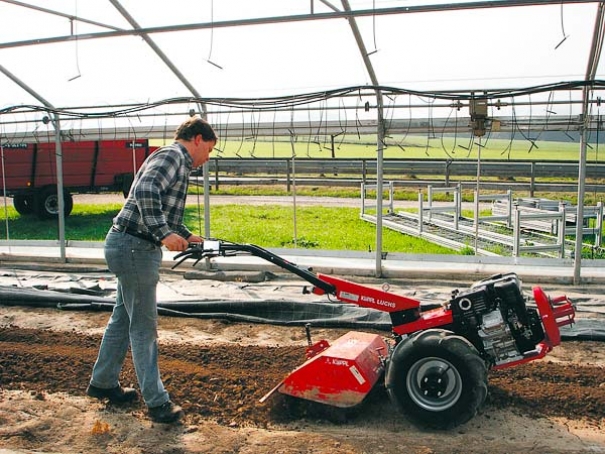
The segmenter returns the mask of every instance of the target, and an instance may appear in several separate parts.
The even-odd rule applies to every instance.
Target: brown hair
[[[174,135],[175,140],[180,139],[188,141],[194,139],[198,134],[202,134],[202,138],[205,142],[212,141],[218,141],[217,137],[211,125],[204,119],[197,117],[191,117],[177,128]]]

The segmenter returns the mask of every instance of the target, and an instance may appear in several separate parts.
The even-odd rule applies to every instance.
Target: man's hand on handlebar
[[[189,246],[190,246],[197,243],[201,243],[205,240],[203,238],[197,235],[191,234],[187,239]]]
[[[162,239],[162,245],[166,247],[170,251],[182,251],[186,250],[189,246],[190,241],[187,240],[179,235],[175,233],[171,233]],[[195,235],[191,235],[188,240],[190,240],[194,237],[199,239],[199,241],[202,241],[201,238]]]

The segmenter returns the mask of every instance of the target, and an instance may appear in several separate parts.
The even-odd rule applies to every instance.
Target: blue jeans
[[[92,372],[91,385],[101,388],[112,388],[119,385],[119,375],[130,344],[134,366],[143,399],[149,408],[159,406],[169,401],[169,396],[161,380],[158,363],[157,322],[157,310],[156,289],[159,278],[159,269],[162,258],[161,248],[145,240],[120,232],[110,230],[106,237],[104,251],[109,270],[117,276],[117,288],[116,303],[103,336],[97,359]]]

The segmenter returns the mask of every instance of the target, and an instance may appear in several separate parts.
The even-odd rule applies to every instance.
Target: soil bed
[[[578,453],[605,452],[605,352],[600,341],[566,341],[544,359],[505,370],[489,372],[489,398],[482,412],[466,424],[449,431],[431,431],[411,425],[391,403],[380,385],[354,411],[340,412],[329,407],[296,402],[276,393],[262,405],[258,400],[304,360],[306,341],[304,328],[160,316],[160,363],[163,379],[174,401],[183,406],[186,415],[181,425],[152,424],[141,401],[125,407],[112,406],[83,395],[109,313],[0,305],[0,453],[125,453],[129,454],[182,453],[283,453],[360,454],[406,453],[419,454]],[[163,287],[207,295],[213,289],[224,293],[226,284],[213,282],[184,283],[179,275],[163,276]],[[335,340],[349,329],[313,329],[314,340]],[[123,369],[122,385],[137,385],[129,356]],[[244,289],[256,295],[276,291],[272,286],[245,284]],[[415,290],[421,298],[442,292],[441,288],[416,286]],[[56,276],[48,274],[39,277],[59,285],[65,284]],[[21,275],[21,282],[37,283],[34,277]],[[280,292],[288,287],[280,283]]]

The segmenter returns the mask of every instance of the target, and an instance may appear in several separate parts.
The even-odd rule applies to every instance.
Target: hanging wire
[[[550,91],[548,96],[546,106],[546,115],[541,129],[537,133],[534,137],[526,137],[531,143],[530,149],[528,151],[528,155],[535,147],[537,150],[538,146],[536,143],[542,135],[547,129],[551,116],[557,112],[552,111],[551,108],[553,101],[554,92]],[[531,101],[531,95],[529,96],[530,104],[530,125],[532,121],[533,105]],[[530,126],[527,127],[530,129]]]
[[[324,123],[324,112],[327,112],[326,108],[327,106],[327,100],[322,100],[320,103],[319,115],[319,119],[316,131],[315,130],[314,141],[318,146],[318,151],[321,152],[322,148],[320,137],[322,134],[321,130],[325,123],[327,127],[327,119]]]
[[[332,140],[327,138],[331,137],[331,135],[329,131],[328,122],[328,116],[326,112],[326,121],[324,122],[323,141],[323,146],[319,144],[320,151],[324,151],[326,148],[331,149],[332,145]],[[326,104],[326,108],[328,107],[327,103],[327,99],[325,102]]]
[[[564,23],[564,12],[563,8],[564,6],[563,2],[561,2],[560,9],[560,20],[562,35],[562,40],[556,45],[554,49],[556,50],[567,40],[568,36],[565,32]]]
[[[491,137],[493,131],[491,127],[486,129],[488,130],[487,131],[481,144],[481,145],[484,150],[487,149],[488,149],[488,144],[490,143]],[[488,118],[492,118],[490,115]],[[491,148],[491,143],[490,146]]]
[[[411,94],[407,94],[408,99],[407,110],[409,113],[407,121],[407,126],[405,130],[402,135],[401,139],[397,142],[396,141],[395,146],[397,146],[401,150],[405,152],[405,149],[403,145],[405,141],[409,134],[411,128],[412,120],[413,114],[412,116],[411,101]]]
[[[224,132],[219,139],[221,144],[221,148],[214,147],[217,151],[217,157],[218,157],[222,156],[220,155],[226,152],[228,142],[227,139],[227,135],[228,129],[230,122],[230,118],[232,111],[232,109],[228,109],[226,118],[224,122]]]
[[[469,139],[469,143],[466,147],[460,144],[457,146],[467,151],[466,159],[467,157],[468,159],[471,155],[473,149],[474,141],[474,136],[472,133]]]
[[[532,100],[531,99],[531,95],[529,95],[529,116],[528,131],[532,130],[531,129],[530,125],[532,124],[533,108]],[[531,143],[530,147],[527,152],[529,155],[531,152],[534,148],[538,148],[536,144],[534,139],[528,135],[524,137]]]
[[[276,126],[275,128],[276,122],[276,118],[277,112],[274,112],[273,114],[272,127],[272,142],[271,140],[272,148],[272,157],[275,158],[275,142],[276,134],[275,135]]]
[[[239,154],[242,148],[244,143],[245,133],[245,122],[244,113],[245,112],[241,111],[242,117],[242,128],[240,138],[240,142],[235,154],[238,158],[242,158],[243,157]]]
[[[512,109],[512,122],[514,126],[513,130],[518,131],[521,136],[527,141],[531,144],[528,150],[529,154],[535,146],[534,142],[529,136],[524,133],[522,129],[519,125],[517,118],[516,110],[516,106],[514,102],[511,103]],[[530,114],[529,118],[530,118],[529,124],[531,125],[531,102],[530,105]],[[510,149],[508,158],[510,159]]]
[[[433,106],[435,99],[429,97],[426,101],[421,97],[419,97],[419,100],[425,103],[428,107],[428,118],[429,124],[426,138],[425,155],[430,158],[429,150],[430,146],[430,140],[436,137],[434,132],[433,113]]]
[[[222,66],[212,61],[211,57],[212,57],[213,48],[214,32],[214,25],[213,27],[214,19],[213,11],[214,7],[214,0],[211,0],[210,4],[211,14],[211,23],[212,25],[210,29],[210,42],[209,53],[207,58],[207,62],[217,68],[222,70],[223,68]]]
[[[260,125],[261,121],[260,120],[261,115],[258,111],[258,117],[255,117],[254,109],[250,114],[251,119],[250,122],[250,127],[251,133],[250,137],[253,141],[252,149],[249,151],[249,155],[254,158],[255,156],[257,142],[260,129]]]
[[[321,103],[323,109],[330,109],[329,101],[335,97],[338,101],[337,109],[342,132],[339,141],[339,148],[348,138],[346,134],[351,127],[356,128],[357,137],[361,138],[361,128],[368,125],[361,120],[361,109],[366,107],[364,100],[369,94],[367,86],[355,86],[320,92],[265,98],[248,99],[244,98],[198,98],[186,97],[165,99],[160,101],[110,107],[103,106],[51,109],[47,107],[27,105],[12,106],[0,109],[0,114],[25,115],[34,114],[42,112],[47,118],[54,114],[64,116],[67,122],[90,120],[98,121],[100,131],[106,140],[123,135],[123,128],[118,128],[118,122],[126,122],[128,117],[136,116],[140,123],[142,117],[163,115],[167,125],[169,112],[178,109],[182,116],[182,104],[204,102],[218,107],[218,112],[223,114],[240,111],[244,119],[251,110],[257,115],[270,110],[276,119],[287,105],[292,110],[303,110],[311,108],[313,103]],[[521,89],[510,90],[486,91],[486,97],[492,101],[510,97],[513,108],[512,134],[510,145],[501,153],[510,155],[515,134],[522,122],[517,117],[515,101],[518,97],[541,93],[550,93],[550,100],[555,92],[566,90],[570,95],[570,104],[569,109],[573,109],[573,93],[588,85],[593,89],[604,89],[605,81],[596,80],[549,84]],[[409,106],[394,106],[393,109],[403,107],[404,111],[410,113],[407,122],[402,118],[400,124],[404,135],[396,146],[404,150],[402,145],[412,127],[414,107],[422,107],[418,101],[412,101],[413,97],[421,99],[424,104],[435,105],[439,99],[450,103],[465,102],[468,93],[417,92],[384,86],[383,91],[389,100],[406,95],[409,100]],[[434,133],[439,124],[433,122],[436,108],[430,110],[430,132]],[[347,111],[355,109],[355,121],[346,121]],[[110,128],[101,127],[107,123],[101,121],[114,121],[113,134]],[[39,131],[34,131],[30,136],[37,140]],[[82,129],[79,134],[82,138],[89,133]],[[40,126],[40,120],[34,120],[30,123]],[[236,153],[238,157],[243,145],[240,141],[240,146]],[[553,120],[551,115],[547,119],[548,125]],[[571,110],[568,129],[572,124]],[[535,125],[532,119],[532,126],[540,125],[539,118]],[[73,135],[78,137],[78,131],[73,130]],[[430,150],[427,141],[426,153]],[[523,129],[518,132],[523,136]],[[323,124],[328,120],[322,118]],[[138,127],[139,136],[142,130]],[[461,143],[459,148],[465,148]]]
[[[307,136],[306,153],[307,157],[311,159],[310,150],[310,146],[312,142],[312,139],[311,126],[312,128],[311,112],[309,111],[306,113],[308,114],[309,132]]]
[[[572,91],[570,90],[568,91],[569,99],[569,111],[568,116],[571,118],[573,114],[573,106],[572,102],[573,100]],[[566,130],[565,129],[564,133],[573,143],[576,139],[570,134],[572,124],[571,122],[568,122]]]
[[[511,160],[510,159],[510,155],[512,150],[513,142],[514,144],[514,139],[516,123],[513,121],[511,121],[511,126],[512,124],[510,138],[508,144],[500,154],[501,156],[505,154],[507,154],[507,159]],[[512,99],[508,102],[511,106],[511,111],[514,116],[515,111],[514,108],[514,99]]]
[[[294,95],[260,98],[219,98],[185,97],[169,98],[154,102],[138,103],[107,110],[97,108],[93,111],[87,111],[82,108],[50,108],[45,106],[21,104],[0,109],[0,114],[11,112],[20,113],[27,111],[41,111],[51,114],[58,114],[64,117],[86,118],[111,117],[119,117],[162,106],[195,102],[223,108],[231,108],[249,110],[282,110],[287,111],[299,106],[303,106],[332,98],[343,97],[354,94],[360,98],[363,92],[374,93],[379,89],[383,94],[393,96],[397,95],[408,94],[433,100],[458,100],[463,101],[471,99],[472,93],[417,91],[392,87],[363,85],[318,92]],[[519,89],[498,90],[485,92],[485,97],[491,100],[495,100],[507,97],[517,97],[525,95],[555,91],[578,89],[589,86],[594,90],[605,88],[605,81],[601,80],[577,81],[548,84]]]
[[[361,139],[360,131],[359,128],[361,125],[361,121],[359,117],[359,107],[363,100],[361,93],[361,90],[358,90],[358,96],[355,109],[355,120],[357,135],[357,139]],[[364,106],[364,110],[369,110],[369,102],[366,102]]]
[[[79,45],[77,27],[77,20],[74,25],[74,19],[77,18],[77,14],[78,8],[77,9],[78,1],[79,0],[75,0],[75,7],[74,18],[71,18],[70,23],[71,36],[75,36],[74,42],[75,52],[75,59],[77,74],[69,79],[68,78],[68,83],[81,77],[81,73],[79,65]]]
[[[448,115],[444,124],[443,129],[441,133],[441,145],[444,152],[449,159],[454,159],[453,154],[455,154],[455,150],[457,145],[458,133],[458,107],[453,107],[450,111]],[[450,151],[446,149],[444,141],[445,131],[448,123],[452,115],[454,113],[455,118],[454,142]]]
[[[338,105],[339,106],[338,113],[338,119],[341,132],[338,134],[343,136],[342,137],[338,145],[339,151],[347,135],[347,111],[344,105],[344,101],[340,97]],[[343,120],[340,113],[344,113],[344,128],[343,125]],[[333,150],[334,155],[337,150]]]

